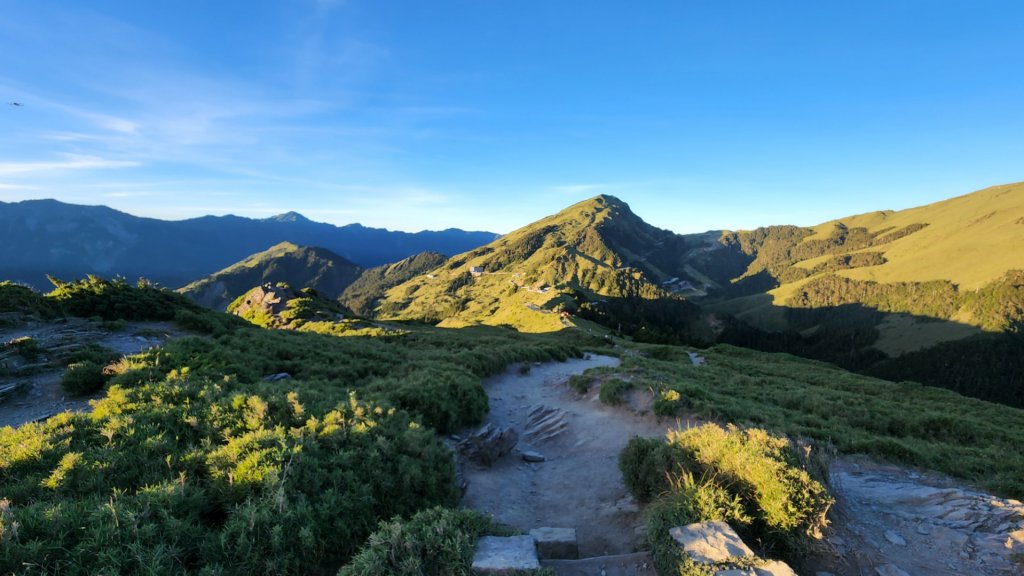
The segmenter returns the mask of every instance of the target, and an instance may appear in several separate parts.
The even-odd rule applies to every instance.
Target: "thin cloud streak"
[[[130,161],[112,160],[95,157],[77,157],[59,161],[19,162],[7,163],[0,163],[0,176],[6,176],[45,172],[72,170],[82,170],[128,168],[139,166],[140,162]]]

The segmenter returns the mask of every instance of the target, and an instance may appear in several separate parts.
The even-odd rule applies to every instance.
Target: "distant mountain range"
[[[327,249],[362,267],[371,267],[400,260],[423,251],[432,251],[450,255],[466,251],[494,240],[497,235],[489,232],[469,232],[456,229],[411,233],[364,227],[358,224],[339,226],[311,221],[299,214],[292,212],[265,219],[255,219],[233,216],[209,216],[179,221],[168,221],[137,217],[102,206],[73,205],[51,200],[30,200],[13,203],[0,203],[0,277],[27,283],[42,289],[50,288],[46,274],[69,279],[95,273],[106,277],[121,275],[131,280],[141,276],[174,288],[211,274],[256,253],[282,242]]]

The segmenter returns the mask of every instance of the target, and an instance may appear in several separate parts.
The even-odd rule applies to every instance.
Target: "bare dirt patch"
[[[40,357],[29,366],[18,365],[0,377],[0,386],[17,385],[17,391],[0,400],[0,428],[7,426],[16,427],[26,423],[41,420],[63,411],[84,411],[90,408],[89,402],[103,396],[103,391],[87,396],[69,396],[60,384],[64,369],[59,357],[88,344],[95,343],[125,355],[134,354],[164,343],[170,339],[185,336],[186,332],[167,322],[130,322],[116,330],[104,329],[102,322],[75,318],[59,322],[30,322],[16,328],[0,330],[0,342],[7,342],[18,338],[29,337],[36,341],[41,349]]]
[[[569,527],[577,529],[580,557],[631,553],[645,546],[646,538],[640,508],[628,493],[618,468],[618,455],[632,436],[663,437],[669,428],[687,424],[674,418],[660,420],[644,408],[650,404],[642,398],[646,391],[632,391],[623,406],[611,407],[599,403],[597,385],[583,396],[567,386],[569,377],[594,367],[619,365],[616,358],[593,355],[586,358],[533,366],[524,374],[515,366],[485,381],[484,386],[490,398],[490,412],[484,425],[515,428],[520,438],[517,448],[487,469],[462,461],[463,476],[469,482],[462,505],[493,515],[498,521],[523,530],[539,527]],[[525,462],[522,455],[529,452],[543,455],[543,462]]]

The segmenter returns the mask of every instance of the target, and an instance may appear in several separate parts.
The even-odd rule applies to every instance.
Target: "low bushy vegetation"
[[[625,392],[631,388],[631,383],[615,378],[602,382],[599,392],[599,398],[601,402],[607,405],[616,405],[621,404],[624,400],[623,396]]]
[[[934,469],[980,484],[1006,497],[1024,497],[1024,411],[966,397],[947,390],[909,382],[893,383],[847,372],[827,364],[783,354],[769,354],[720,344],[702,352],[707,363],[693,367],[684,349],[660,347],[659,359],[645,355],[624,355],[620,368],[598,370],[644,382],[656,394],[678,393],[679,399],[672,403],[681,409],[721,421],[753,426],[776,432],[833,444],[840,452],[870,454],[887,460]]]
[[[490,518],[474,511],[450,509],[437,507],[417,513],[406,521],[399,518],[381,524],[369,538],[365,547],[344,567],[338,572],[338,576],[470,576],[472,560],[477,540],[481,536],[489,535],[504,536],[513,534],[510,530],[494,523]],[[553,572],[546,570],[529,571],[533,576],[553,576]]]
[[[176,321],[184,328],[207,334],[219,334],[227,332],[242,324],[241,320],[202,308],[177,293],[158,287],[141,278],[134,286],[120,278],[109,280],[90,275],[83,279],[68,282],[50,278],[55,287],[53,291],[43,294],[26,287],[8,282],[0,282],[0,313],[13,314],[23,318],[34,316],[44,319],[67,317],[97,318],[105,321],[105,325],[111,329],[122,327],[125,321]]]
[[[107,381],[104,372],[104,366],[91,361],[82,361],[69,364],[61,380],[61,385],[70,395],[85,395],[93,393],[103,387]]]
[[[786,555],[798,554],[809,537],[818,537],[826,524],[826,513],[833,501],[823,486],[801,467],[789,439],[771,435],[760,429],[722,428],[712,423],[697,428],[670,431],[666,441],[638,438],[632,439],[620,456],[620,466],[625,482],[635,497],[642,500],[654,499],[648,508],[649,533],[661,574],[678,573],[679,565],[687,565],[668,536],[670,527],[698,522],[717,520],[729,522],[742,533],[769,550]]]
[[[412,326],[404,336],[340,338],[320,334],[264,330],[227,321],[216,336],[183,338],[108,366],[109,390],[90,413],[60,414],[44,422],[0,430],[0,573],[96,574],[101,573],[288,574],[333,573],[349,560],[383,519],[409,517],[426,508],[452,505],[457,498],[452,457],[431,428],[446,431],[477,423],[488,407],[479,379],[517,361],[562,359],[579,353],[571,344],[492,328],[453,332]],[[89,349],[68,372],[102,367],[104,350]],[[103,289],[91,309],[109,309],[103,298],[119,298],[120,291]],[[288,374],[272,382],[265,376]],[[227,316],[210,313],[216,321]]]

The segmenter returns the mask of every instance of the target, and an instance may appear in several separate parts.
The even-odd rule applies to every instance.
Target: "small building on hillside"
[[[481,266],[472,266],[474,267],[470,267],[470,272],[473,277],[478,277],[484,274],[484,268]]]

